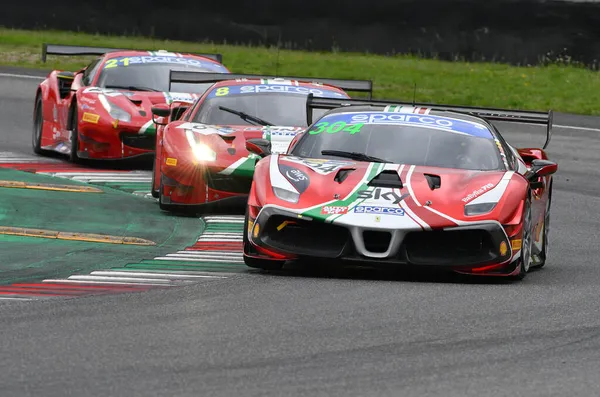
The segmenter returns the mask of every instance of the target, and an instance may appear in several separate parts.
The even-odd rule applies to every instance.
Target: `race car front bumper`
[[[252,179],[237,176],[227,175],[222,175],[212,171],[210,167],[207,167],[185,178],[180,178],[176,172],[164,173],[162,194],[164,204],[187,206],[202,206],[207,204],[227,201],[231,203],[241,204],[242,208],[246,202]]]
[[[357,261],[375,264],[399,264],[423,266],[475,267],[509,263],[512,257],[511,243],[504,229],[500,224],[492,222],[433,230],[371,229],[348,225],[325,223],[274,207],[267,207],[262,210],[254,221],[249,238],[253,245],[292,257],[311,257]]]
[[[80,158],[95,159],[104,159],[108,160],[130,158],[154,154],[156,142],[156,136],[152,134],[139,134],[140,126],[127,125],[123,124],[115,126],[101,119],[98,124],[90,125],[88,123],[79,126],[79,147],[78,154]]]

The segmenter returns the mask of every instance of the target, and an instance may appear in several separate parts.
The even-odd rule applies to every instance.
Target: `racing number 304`
[[[336,133],[341,131],[350,133],[352,135],[360,131],[364,125],[364,123],[353,124],[349,124],[345,122],[340,121],[331,124],[328,122],[321,122],[316,124],[309,132],[310,135],[319,134],[323,132],[332,133]]]

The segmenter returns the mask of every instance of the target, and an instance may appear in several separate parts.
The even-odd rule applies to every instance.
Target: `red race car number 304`
[[[348,207],[342,206],[323,206],[321,212],[323,214],[331,215],[346,214],[348,211]]]

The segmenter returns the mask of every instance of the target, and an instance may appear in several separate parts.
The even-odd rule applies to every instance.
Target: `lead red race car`
[[[36,154],[45,154],[50,151],[67,154],[72,162],[77,162],[81,159],[108,160],[120,160],[154,154],[156,129],[152,119],[151,107],[157,104],[169,104],[175,101],[193,103],[211,84],[169,84],[170,70],[191,70],[201,72],[230,73],[222,63],[221,54],[185,54],[162,51],[148,51],[44,44],[42,59],[45,60],[47,55],[100,55],[84,68],[75,72],[53,70],[36,90],[33,120],[32,148]]]
[[[410,103],[344,100],[308,97],[309,117],[313,109],[331,109],[324,116],[317,116],[307,131],[296,137],[285,154],[273,154],[265,147],[252,149],[263,158],[257,164],[248,200],[243,238],[245,263],[252,268],[279,269],[289,260],[321,261],[401,268],[446,269],[469,275],[503,276],[522,279],[532,267],[544,266],[548,258],[550,213],[553,177],[559,166],[549,159],[545,151],[551,138],[552,113],[422,104],[415,107]],[[542,148],[515,148],[504,139],[494,121],[509,122],[538,124],[546,127],[546,142]]]
[[[187,84],[214,83],[193,105],[179,104],[156,106],[153,109],[158,127],[152,191],[153,196],[159,198],[160,209],[179,212],[215,209],[224,206],[236,206],[244,203],[250,188],[255,163],[260,158],[248,150],[247,146],[268,145],[275,151],[284,152],[293,138],[307,127],[306,99],[309,94],[326,98],[350,98],[346,91],[366,93],[370,98],[372,91],[372,82],[368,80],[348,80],[287,76],[279,77],[259,75],[237,74],[227,75],[174,71],[171,78],[172,83]]]

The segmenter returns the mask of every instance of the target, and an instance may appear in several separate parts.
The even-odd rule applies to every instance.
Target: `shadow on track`
[[[401,268],[378,268],[366,266],[327,263],[319,262],[288,262],[282,270],[270,271],[255,269],[252,273],[260,275],[268,275],[278,277],[329,279],[359,280],[422,283],[456,284],[479,285],[502,285],[519,284],[520,282],[507,277],[489,276],[472,276],[459,274],[446,269],[402,266]],[[529,273],[536,273],[539,269],[531,269]]]
[[[105,170],[125,170],[129,171],[142,170],[152,171],[153,163],[153,158],[149,156],[145,157],[117,160],[99,160],[81,159],[75,164],[70,162],[64,154],[52,151],[49,151],[43,155],[36,155],[40,160],[47,159],[51,159],[62,160],[66,164],[94,169]]]

